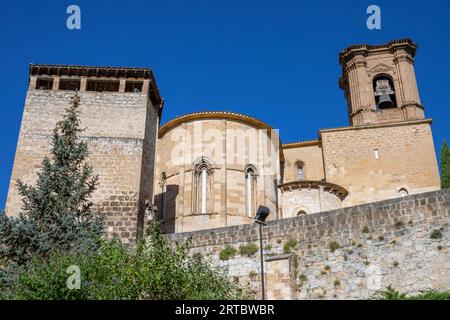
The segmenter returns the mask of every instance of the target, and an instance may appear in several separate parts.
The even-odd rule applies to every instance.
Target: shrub
[[[369,229],[367,225],[365,225],[362,230],[363,233],[369,233]]]
[[[339,243],[335,241],[331,241],[329,244],[329,248],[331,252],[333,252],[338,249],[340,248],[340,244]]]
[[[383,300],[450,300],[450,291],[445,291],[441,292],[433,290],[423,291],[419,294],[414,296],[409,296],[405,293],[401,293],[394,289],[390,285],[384,290],[376,293],[373,298]]]
[[[0,299],[41,299],[48,300],[75,299],[79,300],[94,299],[118,299],[147,300],[160,299],[164,300],[181,299],[241,299],[247,297],[246,293],[238,285],[230,281],[225,271],[219,268],[211,267],[209,263],[199,257],[194,258],[188,254],[189,248],[187,244],[172,246],[153,228],[150,240],[144,243],[140,243],[135,249],[128,249],[117,240],[103,242],[99,250],[86,254],[75,252],[60,251],[56,252],[47,260],[37,257],[22,267],[22,271],[18,278],[7,289],[0,292]],[[67,268],[72,265],[79,266],[81,273],[80,289],[72,290],[67,287],[66,282],[70,274],[66,273]]]
[[[435,240],[440,239],[443,237],[441,229],[437,229],[433,230],[430,236],[430,238]]]
[[[333,283],[334,287],[336,287],[340,286],[341,283],[340,280],[336,279],[336,281],[335,279]]]
[[[402,221],[397,219],[394,219],[394,224],[397,229],[402,228],[404,225]]]
[[[297,290],[300,290],[307,281],[307,279],[306,275],[302,274],[301,273],[298,277],[298,281],[296,287],[297,285]]]
[[[234,248],[228,245],[227,245],[219,252],[219,256],[220,260],[227,260],[233,257],[237,254],[238,251]]]
[[[253,244],[246,244],[248,245],[243,245],[239,247],[239,254],[243,256],[247,256],[250,257],[254,255],[258,250],[259,248],[257,245]]]
[[[300,274],[298,278],[299,278],[299,281],[303,282],[307,281],[307,276],[303,274]]]
[[[283,252],[286,254],[291,252],[291,250],[295,249],[297,247],[298,243],[296,240],[292,239],[290,239],[284,244],[283,248]]]

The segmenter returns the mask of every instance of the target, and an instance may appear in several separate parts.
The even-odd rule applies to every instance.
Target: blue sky
[[[4,208],[26,93],[28,63],[134,66],[147,66],[153,69],[161,92],[165,100],[163,123],[177,115],[200,110],[224,110],[245,113],[261,119],[279,129],[283,142],[317,138],[317,129],[347,125],[346,103],[337,82],[341,71],[338,61],[338,52],[352,43],[383,43],[396,38],[410,37],[419,44],[416,60],[416,73],[422,102],[425,106],[426,116],[435,119],[432,126],[437,153],[444,139],[450,139],[449,123],[450,67],[450,1],[437,1],[230,1],[198,0],[186,1],[56,1],[2,1],[0,5],[0,34],[1,38],[0,109],[0,208]],[[373,3],[380,6],[382,15],[381,30],[369,30],[366,26],[366,8]],[[67,30],[66,25],[66,7],[76,3],[81,9],[81,30]]]

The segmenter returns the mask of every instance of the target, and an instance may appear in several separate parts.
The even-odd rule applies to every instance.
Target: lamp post
[[[255,223],[259,223],[259,230],[260,250],[260,254],[261,274],[262,296],[262,300],[265,300],[265,288],[264,269],[263,246],[263,244],[262,227],[267,224],[264,222],[270,213],[270,209],[267,207],[263,206],[259,206],[258,210],[257,211],[255,219]]]

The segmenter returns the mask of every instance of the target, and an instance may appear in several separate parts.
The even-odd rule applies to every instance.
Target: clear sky
[[[28,63],[69,64],[151,67],[154,71],[159,88],[165,100],[163,122],[181,114],[203,110],[224,110],[241,112],[261,119],[279,129],[283,143],[300,140],[317,139],[317,129],[348,125],[346,102],[337,82],[341,71],[338,61],[338,52],[350,44],[365,43],[379,44],[397,38],[410,37],[419,44],[416,60],[416,74],[422,101],[425,106],[426,116],[434,119],[432,126],[436,149],[438,153],[444,139],[450,139],[449,121],[450,83],[450,4],[449,0],[435,1],[318,1],[266,1],[225,1],[203,0],[179,1],[164,0],[154,1],[81,1],[1,1],[0,8],[1,65],[0,80],[0,137],[0,209],[4,207],[22,115],[28,80]],[[68,30],[66,26],[66,9],[71,3],[81,7],[81,30]],[[367,7],[376,3],[381,9],[381,30],[370,30],[366,27]]]

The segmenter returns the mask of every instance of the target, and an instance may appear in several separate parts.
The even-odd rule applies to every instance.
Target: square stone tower
[[[347,102],[350,126],[338,128],[320,130],[319,134],[323,157],[324,177],[326,181],[342,186],[350,192],[342,205],[350,206],[436,190],[440,189],[439,174],[431,127],[432,120],[424,117],[424,109],[420,100],[414,69],[414,59],[417,47],[415,43],[407,38],[378,45],[353,45],[340,52],[340,63],[342,67],[342,75],[339,81],[340,86],[344,91]]]
[[[99,67],[61,65],[33,65],[29,66],[29,84],[17,147],[6,206],[6,215],[17,215],[21,207],[21,201],[16,185],[17,179],[33,184],[44,156],[49,153],[52,130],[60,119],[76,90],[80,97],[80,114],[81,126],[86,128],[82,138],[88,142],[89,156],[88,161],[99,176],[99,185],[93,197],[97,211],[105,213],[107,217],[107,234],[118,236],[126,243],[132,243],[142,235],[145,223],[145,203],[152,200],[156,141],[163,100],[160,95],[151,68]]]

